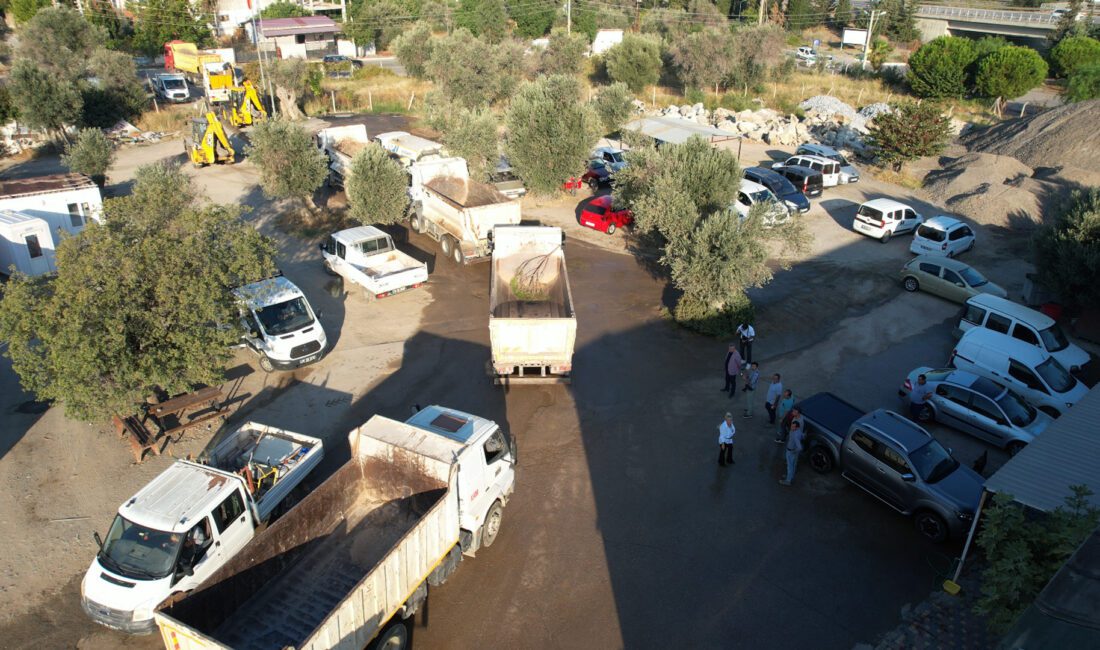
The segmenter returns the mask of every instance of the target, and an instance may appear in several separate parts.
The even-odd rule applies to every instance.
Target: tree
[[[607,134],[616,133],[634,112],[633,97],[624,83],[615,83],[608,86],[602,87],[592,102],[594,108],[602,126],[602,133]]]
[[[1100,522],[1100,510],[1090,506],[1087,498],[1093,494],[1086,486],[1071,486],[1073,494],[1065,499],[1065,504],[1048,515],[1033,518],[1007,494],[997,494],[983,516],[983,525],[975,539],[981,549],[988,563],[981,576],[981,596],[974,610],[987,616],[990,628],[995,632],[1003,633],[1033,601],[1066,560]]]
[[[64,6],[43,8],[21,29],[16,56],[32,62],[40,68],[68,81],[74,81],[83,76],[92,54],[108,38],[103,30],[90,24],[75,10]]]
[[[1005,99],[1019,97],[1042,83],[1046,77],[1048,66],[1039,54],[1033,48],[1017,46],[1007,46],[983,58],[978,64],[975,76],[975,85],[977,92],[986,97]]]
[[[162,53],[165,43],[172,40],[180,40],[194,43],[200,47],[205,47],[214,40],[209,26],[215,19],[211,13],[201,11],[202,3],[192,4],[190,0],[146,0],[137,5],[134,28],[133,46],[151,57]]]
[[[484,181],[499,162],[500,154],[497,119],[491,112],[461,109],[448,120],[448,128],[444,131],[443,141],[451,153],[466,160],[468,164],[471,177]]]
[[[563,31],[555,31],[550,35],[548,45],[539,55],[537,70],[539,74],[545,75],[566,74],[580,74],[585,60],[584,56],[589,44],[584,34],[578,33],[567,34]]]
[[[1091,20],[1082,20],[1085,0],[1069,0],[1068,10],[1062,14],[1054,31],[1050,32],[1047,37],[1050,42],[1055,44],[1067,37],[1074,36],[1087,36]]]
[[[997,51],[1011,44],[1006,38],[999,36],[985,36],[972,42],[974,50],[975,60],[979,59],[984,56]]]
[[[325,155],[313,143],[310,134],[301,127],[282,119],[272,119],[259,122],[250,133],[251,143],[245,152],[260,170],[261,176],[260,182],[265,194],[270,198],[295,200],[311,210],[311,199],[314,192],[324,183],[329,171]]]
[[[30,278],[17,274],[4,288],[0,311],[0,337],[24,388],[41,400],[63,402],[68,416],[87,421],[103,421],[115,413],[131,413],[156,387],[172,393],[188,390],[201,383],[219,383],[231,354],[230,346],[240,340],[239,313],[230,289],[266,276],[275,270],[273,245],[242,220],[234,206],[198,205],[193,185],[180,171],[157,165],[138,170],[132,195],[104,202],[104,224],[87,228],[78,235],[63,240],[56,250],[57,275]]]
[[[547,34],[551,27],[557,14],[557,8],[554,3],[534,4],[520,0],[509,0],[506,4],[508,14],[515,23],[515,31],[517,35],[526,38],[538,38]]]
[[[556,75],[523,84],[513,98],[505,118],[508,134],[506,146],[508,158],[518,175],[535,191],[548,193],[558,190],[565,179],[577,173],[598,139],[599,119],[592,108],[581,103],[581,85],[574,76]]]
[[[734,39],[728,29],[710,28],[684,36],[671,47],[671,58],[676,67],[677,75],[685,89],[697,88],[705,90],[713,89],[716,94],[720,91],[720,87],[730,76],[730,64],[734,62]]]
[[[113,163],[115,156],[113,145],[99,128],[85,128],[80,131],[73,143],[67,146],[65,152],[61,157],[61,163],[72,172],[84,174],[90,177],[100,186],[104,184],[107,171]]]
[[[400,35],[403,25],[400,21],[393,20],[393,16],[399,16],[408,11],[400,4],[391,0],[372,0],[361,3],[352,20],[344,26],[344,31],[352,40],[361,45],[373,44],[379,52],[387,49],[394,38]]]
[[[93,54],[87,65],[87,74],[96,79],[94,83],[85,83],[80,86],[83,98],[82,122],[86,125],[107,128],[111,127],[121,118],[131,119],[141,113],[147,102],[146,91],[140,82],[132,57],[122,52],[99,48]]]
[[[882,66],[886,61],[890,54],[894,51],[894,47],[885,39],[874,39],[869,56],[869,61],[874,71],[877,72],[881,70]]]
[[[11,93],[10,87],[7,84],[0,87],[0,125],[5,125],[18,118],[19,113]]]
[[[1054,72],[1057,76],[1068,78],[1079,67],[1100,63],[1100,41],[1086,36],[1071,36],[1064,39],[1052,48],[1050,57]]]
[[[299,98],[309,90],[309,66],[305,60],[296,58],[271,61],[268,66],[267,73],[275,88],[275,93],[279,100],[279,106],[286,118],[292,121],[301,119],[305,117],[298,104]]]
[[[804,29],[820,24],[824,16],[819,15],[815,15],[812,0],[787,0],[785,16],[787,23],[787,28],[793,32],[799,32]]]
[[[119,13],[114,4],[109,0],[83,0],[85,8],[85,17],[92,24],[100,28],[108,35],[102,46],[114,50],[127,51],[131,50],[134,31],[131,20]]]
[[[51,6],[51,0],[9,0],[8,5],[17,24],[23,24],[31,20],[40,9]]]
[[[76,122],[80,116],[83,104],[81,95],[73,82],[60,78],[26,59],[20,59],[15,62],[12,70],[10,83],[12,99],[26,125],[32,128],[61,133],[65,126]]]
[[[974,41],[966,38],[950,36],[941,36],[923,45],[909,57],[909,72],[907,76],[909,85],[918,96],[926,98],[962,98],[967,92],[967,70],[976,57]]]
[[[407,185],[407,173],[380,146],[370,146],[364,148],[353,160],[350,174],[345,186],[348,199],[350,216],[363,224],[390,224],[402,222],[406,215],[408,206]]]
[[[1071,102],[1077,102],[1100,98],[1100,63],[1078,67],[1068,78],[1066,98]]]
[[[761,82],[770,75],[774,75],[782,69],[783,62],[788,59],[784,54],[786,38],[782,29],[774,25],[742,27],[734,32],[733,55],[729,63],[729,76],[726,82],[728,86],[746,88]]]
[[[878,157],[884,162],[892,164],[895,171],[900,171],[905,163],[922,157],[938,155],[944,150],[952,135],[950,120],[937,105],[931,102],[905,102],[897,104],[894,111],[879,115],[869,129],[870,141],[878,150]]]
[[[882,33],[899,42],[911,42],[919,39],[920,33],[916,25],[916,13],[919,3],[915,0],[880,0],[870,7],[876,11],[881,12],[876,21],[875,35]]]
[[[419,79],[424,79],[426,75],[426,68],[431,56],[435,40],[432,35],[431,26],[424,22],[417,22],[403,32],[391,42],[391,49],[408,74]]]
[[[625,83],[634,92],[640,92],[648,85],[655,84],[659,79],[662,65],[660,42],[653,38],[629,33],[624,35],[623,41],[610,49],[605,55],[605,59],[608,75],[612,81]]]
[[[834,12],[834,24],[841,28],[845,27],[851,23],[852,17],[852,7],[851,0],[838,0]]]
[[[460,0],[454,21],[456,27],[466,29],[475,36],[483,38],[488,42],[493,43],[498,42],[506,36],[508,27],[508,17],[503,0]]]
[[[1095,280],[1100,275],[1100,188],[1092,188],[1086,191],[1075,193],[1071,204],[1057,219],[1053,225],[1043,229],[1034,240],[1035,261],[1041,283],[1054,291],[1070,307],[1100,304],[1100,291]]]
[[[476,38],[467,29],[459,29],[452,34],[435,42],[426,68],[427,76],[435,82],[448,100],[466,108],[477,109],[508,98],[522,77],[523,54],[522,47],[513,41],[508,41],[495,45]]]
[[[260,18],[271,19],[299,17],[305,17],[313,14],[298,4],[284,0],[280,0],[265,7],[260,13]]]

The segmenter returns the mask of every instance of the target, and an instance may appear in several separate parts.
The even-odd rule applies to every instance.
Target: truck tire
[[[405,650],[410,647],[410,636],[408,627],[405,621],[399,617],[394,617],[370,644],[367,646],[368,650]]]
[[[816,445],[810,448],[809,458],[809,462],[812,469],[816,472],[822,474],[828,473],[833,469],[834,461],[832,454],[829,449],[821,445]]]
[[[454,239],[449,235],[444,235],[440,240],[441,249],[445,257],[449,257],[452,255],[454,244]]]
[[[461,248],[460,244],[456,242],[453,248],[452,257],[455,262],[460,266],[465,264],[465,256]]]
[[[481,544],[481,548],[488,548],[493,544],[499,532],[503,513],[503,508],[500,502],[496,501],[490,508],[486,516],[485,521],[482,527]]]
[[[420,216],[414,211],[409,218],[409,229],[414,232],[419,234],[423,232]]]
[[[938,515],[930,511],[924,510],[916,513],[914,517],[914,523],[917,530],[925,539],[934,543],[941,543],[947,540],[948,534],[948,529],[945,521]]]

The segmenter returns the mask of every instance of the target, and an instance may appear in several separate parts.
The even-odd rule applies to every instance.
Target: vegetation
[[[895,111],[879,115],[869,129],[869,142],[878,149],[878,158],[892,165],[894,172],[901,172],[904,163],[923,157],[937,155],[944,150],[952,135],[950,120],[934,102],[904,102],[895,106]]]
[[[113,163],[115,156],[112,144],[100,129],[92,128],[85,128],[80,131],[73,143],[66,147],[65,153],[61,157],[61,163],[72,172],[84,174],[90,177],[100,186],[104,184],[107,171]]]
[[[608,86],[603,86],[593,100],[593,106],[600,121],[603,135],[617,132],[634,112],[633,97],[625,84],[615,83]]]
[[[465,29],[475,36],[483,38],[488,42],[493,43],[499,42],[507,35],[508,27],[508,17],[503,0],[459,0],[459,7],[455,14],[454,22],[456,27]]]
[[[419,79],[424,79],[426,75],[426,68],[431,55],[435,40],[432,36],[431,26],[424,22],[417,22],[403,32],[391,42],[391,49],[408,74]]]
[[[974,41],[968,38],[949,36],[941,36],[923,45],[909,57],[908,83],[915,94],[924,98],[961,98],[966,94],[968,82],[968,68],[976,58]]]
[[[279,107],[284,117],[292,121],[296,121],[304,118],[304,114],[301,110],[299,103],[301,98],[309,91],[309,65],[304,59],[291,58],[269,62],[267,69],[267,75],[275,87],[275,93],[279,101]]]
[[[500,154],[497,119],[491,112],[460,109],[449,117],[443,133],[443,142],[453,155],[464,158],[467,162],[471,177],[483,181],[487,179],[489,174],[499,162]]]
[[[538,55],[537,72],[544,75],[565,74],[577,74],[581,72],[585,61],[584,54],[589,44],[585,36],[578,33],[567,34],[556,30],[549,38],[549,45]]]
[[[894,51],[894,47],[885,39],[875,39],[870,49],[868,60],[875,72],[879,72],[889,56]]]
[[[355,42],[360,45],[374,45],[377,51],[381,52],[389,48],[390,44],[402,31],[403,23],[393,20],[393,16],[399,16],[409,12],[404,5],[393,0],[376,0],[368,2],[360,2],[354,12],[354,18],[343,26],[344,33]]]
[[[162,53],[165,42],[176,39],[195,43],[200,47],[206,47],[214,41],[209,26],[214,17],[200,9],[202,3],[193,3],[188,0],[145,0],[137,5],[134,27],[133,45],[137,50],[151,56]]]
[[[721,85],[728,81],[735,61],[734,56],[735,41],[733,36],[728,29],[718,28],[709,28],[684,36],[670,50],[671,58],[676,68],[678,77],[685,89],[694,88],[708,89],[713,88],[717,94]]]
[[[612,81],[625,83],[634,93],[640,92],[647,86],[657,82],[662,68],[661,49],[660,42],[654,38],[630,33],[624,35],[623,41],[609,50],[604,57],[608,76]]]
[[[11,97],[25,124],[30,127],[61,135],[65,126],[76,122],[80,116],[83,103],[80,93],[72,82],[60,78],[26,59],[19,59],[14,64],[10,78]]]
[[[284,0],[280,0],[265,7],[260,13],[260,18],[273,19],[299,17],[303,17],[313,15],[307,10],[298,4]]]
[[[324,183],[329,171],[326,157],[313,143],[310,135],[304,128],[282,119],[271,119],[259,122],[250,133],[250,144],[246,152],[248,156],[261,172],[260,184],[266,196],[276,199],[292,199],[311,209],[313,193]]]
[[[495,45],[475,37],[468,30],[460,29],[450,35],[436,40],[426,68],[428,77],[437,84],[443,95],[450,101],[467,108],[478,109],[509,98],[523,77],[523,61],[522,46],[512,40]]]
[[[76,10],[66,7],[49,7],[41,10],[19,31],[19,44],[15,52],[17,59],[24,59],[65,80],[74,81],[85,76],[91,56],[106,37],[103,31],[87,22]]]
[[[530,39],[542,37],[549,32],[557,14],[557,8],[553,3],[533,4],[525,0],[508,0],[507,5],[508,14],[515,23],[515,35]]]
[[[407,173],[379,146],[370,146],[363,149],[353,160],[351,172],[345,187],[348,199],[350,216],[362,224],[391,224],[403,221],[407,212],[408,198],[406,193],[407,181]]]
[[[79,235],[63,240],[57,250],[57,275],[29,278],[16,274],[5,287],[0,305],[0,337],[24,388],[43,401],[62,401],[68,416],[87,421],[102,421],[117,413],[129,413],[157,386],[172,394],[190,389],[198,383],[218,383],[230,355],[230,345],[239,340],[239,315],[230,289],[274,272],[273,246],[252,227],[239,219],[239,210],[230,206],[197,206],[195,189],[184,174],[161,165],[139,169],[132,195],[104,202],[104,225],[88,227]]]
[[[1048,65],[1033,48],[1017,46],[1006,46],[988,55],[978,62],[975,78],[975,89],[982,95],[987,97],[1009,99],[1018,97],[1041,84],[1046,77]]]
[[[140,114],[147,102],[146,91],[140,82],[132,57],[122,52],[100,48],[93,53],[88,63],[87,74],[96,80],[80,84],[83,97],[82,121],[84,125],[105,128],[113,126],[120,118],[133,118]]]
[[[1071,308],[1100,304],[1100,289],[1094,279],[1100,276],[1100,188],[1092,188],[1086,191],[1076,193],[1070,205],[1058,218],[1054,224],[1043,229],[1034,240],[1035,261],[1041,283],[1052,290]]]
[[[981,597],[976,605],[976,611],[986,616],[992,631],[1003,633],[1035,599],[1046,584],[1100,521],[1100,510],[1089,506],[1088,498],[1092,493],[1086,486],[1072,486],[1073,495],[1067,498],[1064,506],[1045,516],[1032,517],[1007,494],[997,494],[983,516],[983,525],[975,538],[989,565],[982,571]]]
[[[1100,98],[1100,63],[1096,63],[1077,68],[1068,80],[1066,99],[1071,102],[1077,102]]]
[[[505,119],[508,132],[507,157],[517,173],[532,191],[548,193],[558,190],[565,179],[577,173],[598,139],[600,120],[593,107],[581,103],[581,85],[574,76],[556,75],[523,84],[513,98]]]
[[[8,0],[7,5],[15,19],[16,24],[22,24],[31,20],[40,9],[51,6],[51,0]]]
[[[1052,48],[1050,57],[1053,71],[1057,76],[1069,78],[1078,68],[1089,65],[1100,64],[1100,41],[1086,36],[1071,36],[1064,39]]]

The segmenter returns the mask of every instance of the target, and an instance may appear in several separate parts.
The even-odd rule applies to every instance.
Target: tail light
[[[911,381],[907,378],[904,382],[903,387],[908,391],[912,391],[912,385]]]
[[[560,365],[552,365],[550,368],[551,373],[556,374],[566,374],[571,372],[571,364],[564,364]]]

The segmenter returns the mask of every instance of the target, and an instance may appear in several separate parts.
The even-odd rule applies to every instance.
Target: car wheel
[[[926,511],[916,513],[914,522],[917,530],[923,537],[929,541],[936,543],[941,543],[947,540],[948,534],[947,526],[944,520],[938,515],[932,512]]]
[[[452,254],[454,246],[454,241],[451,236],[445,234],[440,241],[441,249],[445,257],[450,257]]]
[[[606,232],[610,235],[614,234],[616,230],[616,226],[614,223],[610,223],[607,228]]]
[[[259,367],[266,373],[270,373],[275,370],[274,366],[270,359],[265,355],[260,355],[258,362]]]
[[[906,291],[913,292],[917,291],[919,288],[919,282],[913,277],[906,277],[903,281],[903,287]]]
[[[596,178],[591,178],[587,180],[587,184],[592,192],[598,191],[599,186],[599,182]]]
[[[975,244],[975,240],[973,238],[964,252],[968,252],[972,250],[973,249]]]
[[[948,250],[945,256],[949,259],[953,259],[956,255],[955,251],[952,250]]]
[[[880,242],[884,244],[888,242],[890,239],[892,234],[890,231],[886,231],[880,238]]]
[[[406,622],[396,615],[395,617],[377,637],[372,642],[368,647],[369,650],[406,650],[409,646],[409,631]]]
[[[488,513],[484,522],[482,532],[481,547],[486,548],[490,547],[494,542],[499,532],[503,514],[502,504],[498,501],[493,504]]]
[[[1014,456],[1027,446],[1025,442],[1019,441],[1014,441],[1009,443],[1006,447],[1006,451],[1010,456]]]
[[[924,404],[917,414],[917,421],[924,423],[933,422],[935,419],[934,409],[927,404]]]
[[[825,474],[832,470],[834,463],[833,457],[830,451],[824,447],[819,445],[811,448],[809,456],[809,462],[812,469],[818,473]]]

